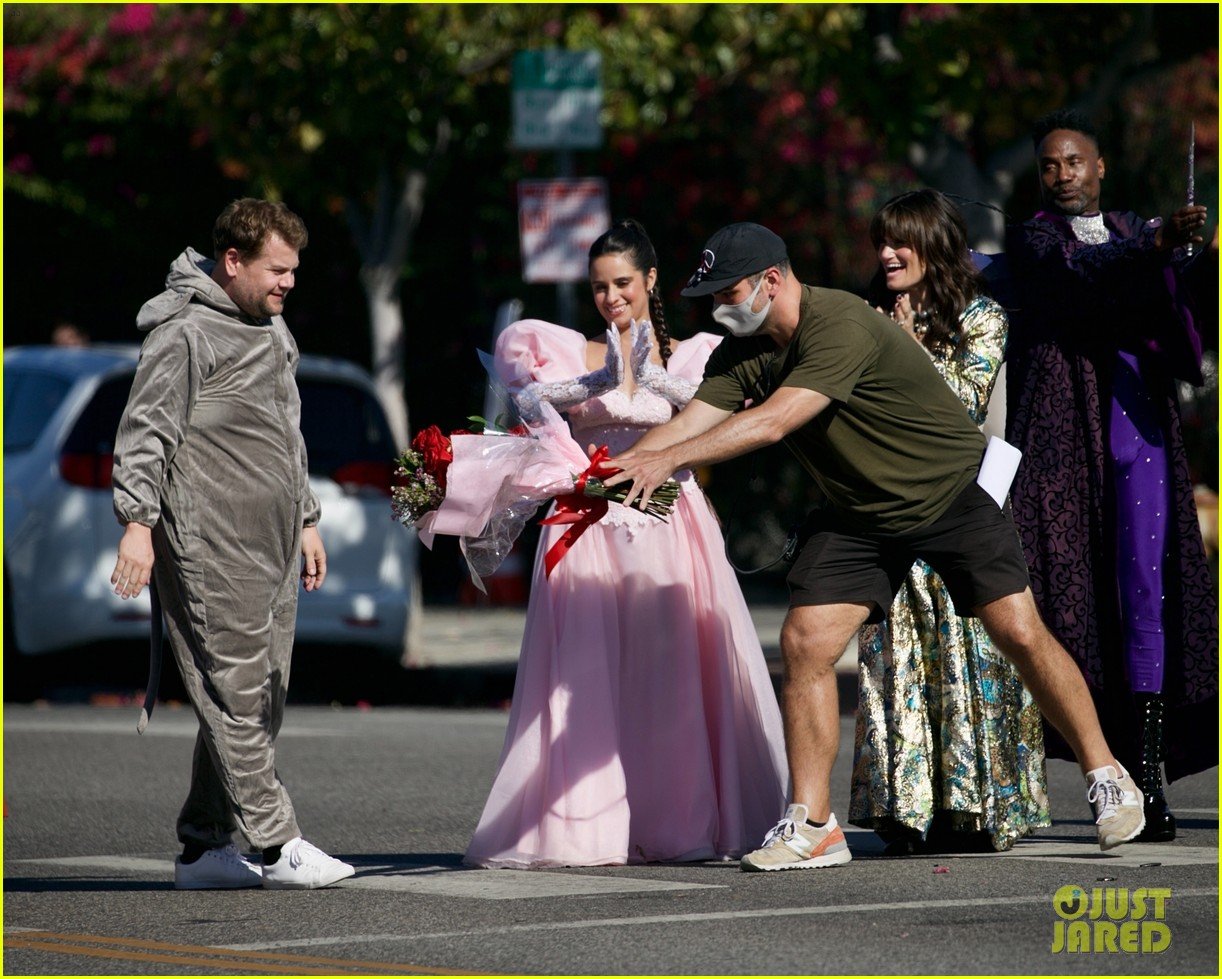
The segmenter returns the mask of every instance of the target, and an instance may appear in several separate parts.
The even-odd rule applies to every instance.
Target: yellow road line
[[[50,941],[32,941],[21,939],[10,939],[5,941],[5,949],[26,948],[46,952],[146,963],[171,964],[180,966],[187,965],[214,968],[225,974],[252,972],[312,975],[367,975],[371,973],[345,973],[335,969],[317,968],[313,969],[299,965],[276,965],[269,963],[253,963],[249,961],[220,958],[204,958],[185,955],[158,954],[85,945],[68,944]]]
[[[7,936],[4,940],[5,948],[25,948],[105,958],[127,959],[134,961],[199,965],[229,970],[234,966],[261,972],[318,975],[406,974],[451,976],[487,974],[401,963],[357,960],[260,951],[238,951],[212,946],[184,945],[145,939],[83,934],[64,934],[41,931],[29,931]],[[359,971],[337,972],[335,966]],[[123,948],[96,947],[109,945]]]

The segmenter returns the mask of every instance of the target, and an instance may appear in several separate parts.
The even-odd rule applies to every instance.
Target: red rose
[[[508,430],[507,434],[519,437],[529,437],[530,432],[527,426],[523,424],[518,424],[509,429]]]
[[[422,468],[435,479],[439,487],[444,491],[446,487],[446,473],[449,465],[453,458],[451,442],[436,425],[432,425],[419,432],[411,444],[411,448],[422,456]]]

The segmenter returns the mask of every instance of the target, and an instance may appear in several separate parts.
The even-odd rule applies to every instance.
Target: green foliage
[[[210,159],[219,179],[244,183],[250,192],[290,198],[299,206],[336,215],[349,199],[372,204],[380,176],[427,166],[443,124],[454,134],[440,166],[460,172],[459,185],[488,190],[500,226],[512,229],[511,201],[492,186],[541,163],[507,151],[512,53],[525,47],[597,48],[603,55],[607,151],[590,159],[619,179],[621,158],[658,180],[683,183],[677,208],[695,230],[711,212],[760,213],[806,240],[798,249],[820,276],[847,282],[860,273],[856,250],[862,223],[890,191],[915,181],[905,162],[911,145],[946,135],[965,146],[978,165],[1021,136],[1027,121],[1090,90],[1120,51],[1131,49],[1125,68],[1150,73],[1174,57],[1182,62],[1193,39],[1200,50],[1215,51],[1201,12],[1182,7],[1168,13],[1142,5],[652,4],[188,4],[163,6],[21,5],[6,7],[6,175],[10,192],[114,229],[132,206],[150,206],[158,168],[138,165],[150,151]],[[1201,90],[1178,111],[1216,115],[1216,69],[1197,73]],[[119,204],[108,161],[125,176]]]
[[[503,140],[507,124],[509,67],[513,52],[539,27],[546,10],[530,5],[295,5],[248,4],[236,12],[220,6],[211,10],[199,79],[186,79],[178,94],[210,122],[214,143],[224,157],[239,162],[255,185],[297,197],[370,198],[383,172],[399,173],[427,164],[443,122],[454,128],[455,156],[460,160],[493,134]]]
[[[163,185],[165,170],[148,166],[152,150],[192,171],[201,159],[214,168],[211,156],[201,154],[190,115],[166,95],[168,82],[177,69],[176,53],[202,20],[198,11],[158,11],[103,6],[29,5],[5,6],[5,188],[108,232],[119,231],[135,212],[153,206],[152,197]]]

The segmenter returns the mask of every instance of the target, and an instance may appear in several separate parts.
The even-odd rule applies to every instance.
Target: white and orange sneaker
[[[782,820],[768,832],[761,848],[743,856],[740,862],[741,869],[748,872],[824,868],[846,864],[852,860],[843,831],[832,814],[824,827],[816,828],[807,822],[808,806],[796,804],[789,806]]]
[[[1108,850],[1129,841],[1140,834],[1145,824],[1143,794],[1124,768],[1118,762],[1116,767],[1108,766],[1093,770],[1087,774],[1088,788],[1088,800],[1092,805],[1096,814],[1097,833],[1100,850]]]

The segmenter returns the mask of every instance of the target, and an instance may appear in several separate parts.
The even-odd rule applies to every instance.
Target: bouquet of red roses
[[[480,431],[458,430],[445,435],[434,425],[422,430],[399,458],[396,473],[399,485],[392,487],[392,509],[397,520],[416,529],[425,545],[431,547],[435,534],[457,535],[477,583],[499,566],[529,518],[541,504],[556,497],[558,511],[543,522],[573,525],[547,555],[548,573],[583,531],[606,514],[609,502],[623,502],[630,486],[607,488],[601,480],[619,471],[605,464],[609,454],[605,446],[589,459],[573,439],[566,424],[550,406],[544,406],[543,422],[528,429],[521,425],[508,429],[486,424],[481,418],[470,419]],[[677,482],[670,480],[655,491],[644,511],[665,521],[681,491]]]
[[[402,452],[398,458],[394,475],[396,480],[392,488],[392,511],[395,518],[406,526],[411,526],[426,513],[435,510],[445,498],[446,471],[452,459],[451,442],[435,425],[421,431],[413,440],[410,447]]]
[[[476,430],[468,429],[453,430],[448,437],[434,424],[420,431],[412,441],[410,447],[402,452],[396,461],[395,482],[392,488],[392,510],[394,518],[406,526],[414,526],[421,517],[439,507],[446,497],[448,468],[453,460],[453,449],[450,436],[479,434],[527,437],[530,431],[523,424],[507,429],[501,429],[489,426],[480,418],[468,419],[476,425]]]

